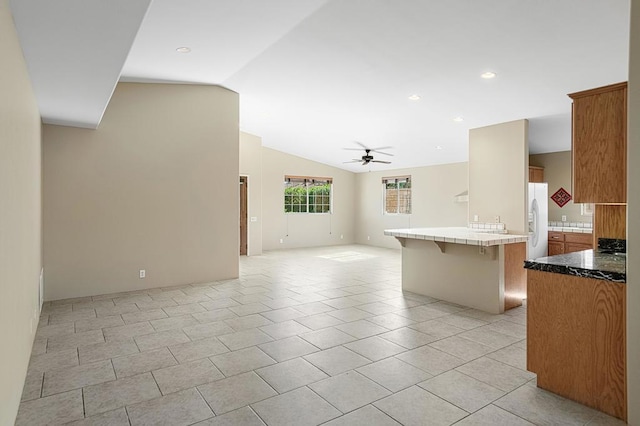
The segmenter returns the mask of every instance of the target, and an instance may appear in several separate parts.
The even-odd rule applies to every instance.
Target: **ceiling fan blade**
[[[387,164],[391,164],[391,162],[389,161],[375,160],[371,160],[371,162],[380,163]]]
[[[362,149],[360,148],[342,148],[345,150],[351,150],[358,151],[362,151]]]
[[[355,163],[363,161],[360,159],[354,159],[354,160],[343,162],[343,164],[350,163]]]
[[[393,156],[393,154],[381,151],[379,150],[384,149],[393,149],[393,147],[389,147],[391,146],[387,147],[382,147],[374,149],[369,150],[372,152],[373,152],[389,156]]]
[[[364,149],[367,150],[365,149],[370,149],[367,146],[362,143],[358,141],[355,141],[353,142],[359,145]]]

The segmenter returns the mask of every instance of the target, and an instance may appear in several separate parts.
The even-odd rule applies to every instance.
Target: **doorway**
[[[247,207],[248,203],[247,196],[248,198],[248,184],[246,176],[240,176],[240,182],[239,180],[240,190],[240,255],[247,255],[248,237],[248,231],[247,227],[248,223],[248,211]]]

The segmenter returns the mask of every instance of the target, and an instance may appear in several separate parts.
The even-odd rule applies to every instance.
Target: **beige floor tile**
[[[456,423],[456,426],[534,426],[533,424],[519,417],[493,405],[489,405]]]
[[[78,320],[87,319],[96,317],[96,312],[93,310],[85,310],[81,311],[67,313],[54,313],[49,315],[49,325],[53,325],[65,323],[74,322]]]
[[[323,399],[308,388],[304,387],[266,400],[252,405],[252,407],[255,411],[268,425],[291,426],[313,426],[318,425],[341,415],[342,413],[328,403]]]
[[[241,317],[226,319],[225,318],[224,322],[236,331],[240,331],[255,328],[272,324],[272,322],[266,318],[258,314],[248,315]]]
[[[150,309],[152,310],[147,310],[129,313],[123,314],[121,316],[125,324],[132,324],[142,322],[146,322],[158,319],[166,318],[169,316],[161,309]]]
[[[386,328],[390,330],[394,330],[400,328],[408,326],[416,322],[412,320],[394,313],[386,313],[388,314],[379,315],[372,317],[367,318],[366,320]]]
[[[457,336],[453,336],[431,343],[429,346],[450,354],[467,361],[471,361],[495,350],[495,348]]]
[[[48,338],[47,352],[53,352],[81,347],[103,342],[105,341],[104,339],[102,330],[93,330],[89,331]]]
[[[183,315],[199,313],[206,312],[206,309],[198,303],[191,303],[189,304],[180,305],[176,306],[164,307],[163,310],[168,316],[172,317],[183,316]]]
[[[120,326],[125,324],[120,315],[112,316],[92,318],[79,320],[75,322],[75,329],[76,333],[93,330],[99,330],[103,328],[110,327]]]
[[[48,340],[47,338],[36,338],[33,343],[31,355],[39,355],[43,354],[47,352],[47,348]],[[53,338],[56,339],[58,338]]]
[[[506,392],[509,392],[522,385],[535,377],[535,374],[515,368],[489,358],[483,357],[463,365],[455,369],[458,371]]]
[[[206,310],[211,311],[218,309],[231,307],[232,306],[237,306],[241,304],[230,298],[222,298],[224,299],[211,300],[204,302],[200,302],[201,306],[203,306]]]
[[[394,343],[388,341],[377,336],[362,339],[343,345],[347,348],[367,358],[372,361],[377,361],[406,351],[407,349]]]
[[[123,304],[112,306],[96,307],[95,311],[98,317],[119,315],[139,311],[139,309],[136,304],[130,303]]]
[[[260,368],[276,363],[276,361],[270,357],[257,347],[252,347],[236,351],[218,355],[209,358],[223,374],[228,377]]]
[[[465,375],[454,370],[452,370],[421,383],[420,382],[419,386],[447,401],[471,413],[476,411],[496,400],[506,393],[485,383]]]
[[[349,370],[357,368],[370,363],[368,359],[359,355],[352,351],[341,346],[318,352],[305,356],[304,358],[326,373],[332,376],[340,374]]]
[[[351,426],[355,425],[368,426],[401,426],[400,424],[372,405],[368,405],[352,412],[337,418],[323,425],[327,426]]]
[[[45,373],[42,395],[46,396],[105,382],[115,380],[116,378],[111,362],[107,361],[100,361],[68,368],[53,370]]]
[[[385,397],[392,393],[383,387],[355,371],[348,371],[348,372],[308,385],[311,389],[335,407],[344,413],[349,412]]]
[[[375,315],[362,310],[355,307],[350,307],[352,308],[348,308],[327,312],[327,314],[336,318],[344,322],[350,322],[369,318]]]
[[[281,339],[313,331],[308,328],[293,320],[289,320],[261,327],[260,326],[260,330],[266,333],[274,339],[278,340]]]
[[[264,426],[264,424],[251,408],[245,407],[198,423],[193,426],[240,426],[238,425],[247,426]]]
[[[172,330],[168,330],[150,334],[135,337],[134,340],[141,352],[157,349],[164,347],[190,342],[189,338],[181,329],[176,329]]]
[[[100,414],[70,423],[66,426],[130,426],[129,420],[125,408],[119,408],[119,409]]]
[[[284,393],[299,387],[313,383],[328,377],[326,374],[310,363],[301,358],[296,358],[290,360],[256,370],[257,373],[279,393]]]
[[[293,336],[288,338],[272,342],[262,344],[258,346],[261,350],[268,354],[272,358],[279,362],[313,353],[318,351],[320,349],[297,336]]]
[[[265,399],[275,395],[277,393],[253,371],[207,384],[198,386],[198,389],[215,413],[217,415],[225,413]]]
[[[397,355],[396,358],[397,358],[422,370],[432,375],[437,375],[457,367],[464,364],[464,360],[451,355],[428,346],[423,346],[423,347]]]
[[[273,339],[263,332],[258,329],[248,329],[229,334],[219,336],[218,339],[231,350],[236,350],[272,341]]]
[[[156,331],[149,322],[140,322],[116,327],[104,328],[103,330],[106,341],[117,341],[128,340],[134,337],[157,332]]]
[[[313,330],[319,330],[324,328],[331,327],[337,325],[343,324],[343,321],[325,313],[322,313],[299,318],[298,317],[295,321]]]
[[[600,414],[595,410],[543,390],[534,386],[522,386],[493,403],[499,407],[531,422],[537,425],[584,425]]]
[[[427,344],[436,340],[436,337],[423,333],[407,327],[403,327],[386,333],[380,334],[380,337],[399,345],[409,349],[413,349]]]
[[[60,425],[65,423],[83,418],[83,405],[82,390],[80,389],[20,403],[19,409],[15,424],[15,426]]]
[[[33,373],[49,371],[54,369],[72,367],[79,364],[78,357],[78,349],[69,349],[67,350],[32,356],[30,360],[29,368],[29,372],[35,372]]]
[[[504,334],[510,335],[519,339],[526,339],[526,326],[521,324],[517,324],[510,321],[498,321],[490,324],[489,328]]]
[[[163,424],[175,426],[186,426],[211,417],[213,413],[198,391],[194,387],[186,390],[128,406],[127,410],[132,426],[143,425],[158,425]]]
[[[326,349],[351,342],[356,340],[356,338],[333,327],[318,330],[300,335],[300,337],[317,347],[321,349]]]
[[[118,379],[131,376],[172,366],[177,364],[176,360],[167,348],[163,348],[155,350],[114,358],[112,361]]]
[[[241,317],[271,310],[271,308],[261,303],[253,303],[249,304],[242,305],[229,307],[228,309],[235,313],[237,315]]]
[[[189,315],[185,315],[183,316],[173,317],[154,320],[150,321],[151,324],[156,331],[162,331],[178,329],[198,324],[198,322],[193,316]]]
[[[390,331],[382,326],[377,325],[365,320],[359,320],[352,322],[336,326],[335,325],[335,329],[342,331],[356,338],[361,339],[383,333]]]
[[[174,392],[197,386],[225,378],[224,376],[212,363],[208,358],[195,361],[157,370],[152,372],[155,379],[160,389],[164,395]]]
[[[76,333],[75,332],[74,322],[68,322],[66,323],[57,324],[51,325],[39,325],[36,334],[36,338],[47,338],[70,334]]]
[[[447,315],[447,313],[440,310],[435,309],[425,306],[417,306],[417,307],[401,310],[396,311],[395,313],[401,316],[403,316],[416,322],[422,322],[443,317]]]
[[[384,360],[358,368],[357,371],[372,380],[393,392],[397,392],[403,389],[407,388],[431,377],[431,375],[426,372],[399,360],[396,358],[389,358]]]
[[[175,345],[169,347],[172,353],[179,363],[184,363],[224,353],[229,351],[226,346],[221,343],[217,338],[213,337]]]
[[[42,393],[43,378],[44,374],[43,372],[39,372],[35,370],[29,369],[26,377],[21,398],[21,401],[27,401],[35,399],[40,398]]]
[[[207,323],[223,321],[223,320],[230,319],[238,318],[238,316],[227,308],[222,308],[204,312],[191,315],[200,323]]]
[[[85,414],[89,416],[113,410],[121,407],[156,398],[162,396],[150,372],[144,374],[86,387],[83,390],[85,410]]]
[[[128,340],[100,343],[78,348],[78,351],[81,365],[97,361],[104,360],[120,356],[128,355],[139,352],[138,348],[133,340]]]
[[[171,306],[175,306],[178,304],[171,299],[163,299],[159,300],[154,300],[150,302],[139,302],[135,304],[141,311],[153,310],[157,310],[166,307]]]
[[[400,309],[380,301],[377,302],[370,303],[358,306],[358,309],[368,312],[374,315],[381,315],[394,312]]]
[[[449,324],[440,320],[443,318],[435,320],[431,320],[423,322],[411,324],[409,327],[413,329],[430,335],[438,339],[442,339],[448,337],[461,333],[465,331],[465,329]]]
[[[421,426],[425,424],[425,419],[428,419],[428,425],[450,425],[463,418],[468,414],[463,410],[441,399],[417,386],[413,386],[375,403],[375,406],[397,421],[406,426]]]
[[[225,323],[221,321],[208,323],[199,324],[183,328],[184,333],[188,335],[191,340],[197,340],[210,337],[214,337],[226,334],[234,333],[234,330]]]
[[[527,370],[526,365],[526,350],[520,348],[514,345],[512,345],[486,355],[489,358],[496,360],[513,367],[518,368],[522,370]]]

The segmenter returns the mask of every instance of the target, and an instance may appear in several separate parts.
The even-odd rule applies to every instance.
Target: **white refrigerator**
[[[528,183],[528,215],[529,235],[527,255],[528,260],[548,256],[548,183]]]

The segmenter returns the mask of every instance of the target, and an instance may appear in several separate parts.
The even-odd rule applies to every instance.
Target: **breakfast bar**
[[[526,246],[527,236],[501,233],[485,233],[475,229],[460,227],[444,227],[440,228],[417,228],[384,230],[385,235],[394,237],[402,244],[402,288],[405,290],[496,314],[520,305],[526,296],[526,274],[522,266],[526,256]]]

